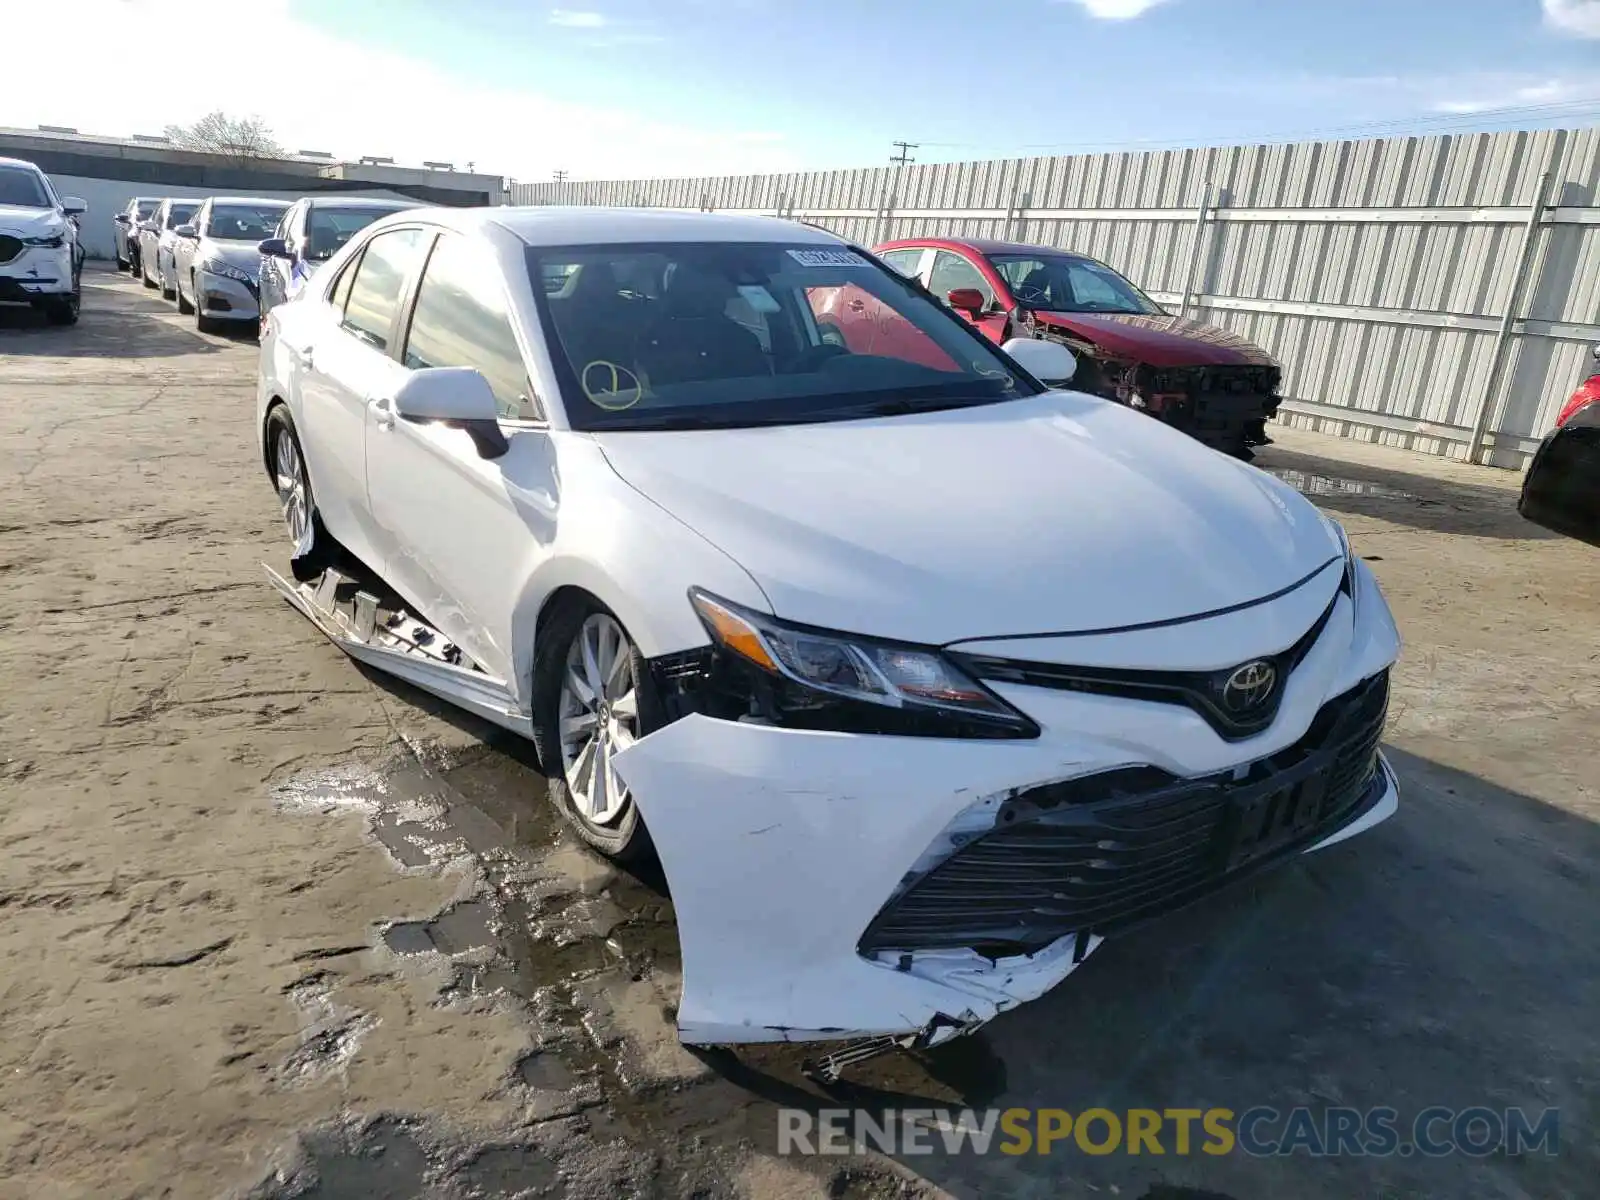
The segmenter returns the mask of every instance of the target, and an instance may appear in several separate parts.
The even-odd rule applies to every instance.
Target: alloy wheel
[[[306,478],[304,467],[293,437],[285,430],[279,430],[275,448],[275,482],[287,529],[292,543],[298,548],[304,543],[309,524]]]
[[[607,613],[593,613],[586,618],[569,647],[560,688],[558,718],[562,764],[574,811],[592,825],[613,825],[628,811],[629,792],[614,770],[612,757],[639,737],[638,698],[631,645],[618,622]]]

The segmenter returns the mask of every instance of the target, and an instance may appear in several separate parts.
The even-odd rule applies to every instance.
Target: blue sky
[[[206,9],[213,32],[266,33],[282,46],[280,85],[244,87],[234,108],[261,114],[292,147],[453,161],[525,179],[547,178],[557,168],[588,178],[879,164],[896,138],[919,142],[919,161],[1163,145],[1292,139],[1317,133],[1437,131],[1600,121],[1600,0],[949,0],[370,0],[258,0]],[[28,88],[26,76],[0,77],[0,110],[19,123],[60,123],[106,133],[150,132],[228,101],[228,89],[129,88],[126,72],[107,63],[108,89]],[[73,5],[90,56],[115,43],[90,30],[98,13],[193,22],[194,4],[172,0],[80,0]],[[240,50],[246,77],[258,57]],[[93,64],[83,64],[77,77],[96,79]]]

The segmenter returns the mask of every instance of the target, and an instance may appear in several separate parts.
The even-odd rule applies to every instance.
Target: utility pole
[[[895,141],[891,143],[899,151],[898,155],[892,155],[889,161],[894,164],[903,166],[914,161],[909,152],[919,148],[919,144],[915,144],[902,141]]]
[[[552,174],[554,181],[559,183],[565,181],[568,176],[568,171],[564,170],[555,170]]]

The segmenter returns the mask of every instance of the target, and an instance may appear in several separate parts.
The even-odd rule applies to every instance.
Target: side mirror
[[[290,260],[294,257],[283,238],[272,237],[258,242],[258,252],[267,257]]]
[[[1003,344],[1002,349],[1033,376],[1048,385],[1065,384],[1071,380],[1076,371],[1076,359],[1072,352],[1059,343],[1040,339],[1014,338]]]
[[[176,226],[172,231],[176,237],[188,240],[197,239],[199,235],[196,227],[192,224],[187,223]]]
[[[74,196],[63,196],[61,200],[61,207],[64,214],[70,216],[82,215],[88,211],[87,202],[82,198]]]
[[[947,302],[951,307],[972,317],[979,315],[986,307],[987,303],[982,292],[974,288],[959,288],[948,291]]]
[[[130,215],[126,213],[119,213],[114,215],[113,219],[115,223],[122,225],[129,225],[132,219]]]
[[[465,431],[471,438],[481,458],[498,458],[508,451],[509,443],[499,424],[499,409],[487,379],[476,369],[468,367],[440,367],[414,370],[396,392],[392,402],[393,412],[401,419],[417,424],[436,422]]]

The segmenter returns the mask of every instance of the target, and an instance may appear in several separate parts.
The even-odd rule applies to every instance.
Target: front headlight
[[[255,278],[251,273],[243,269],[219,260],[211,260],[198,264],[196,269],[201,272],[228,278],[248,284],[255,284]]]
[[[778,723],[849,731],[963,737],[1038,737],[1039,729],[1033,722],[955,666],[939,650],[796,626],[691,588],[690,599],[717,648],[743,677],[735,686],[749,694],[752,715]]]
[[[40,248],[59,248],[64,245],[64,235],[60,234],[46,236],[32,237],[25,237],[21,239],[24,246]]]

